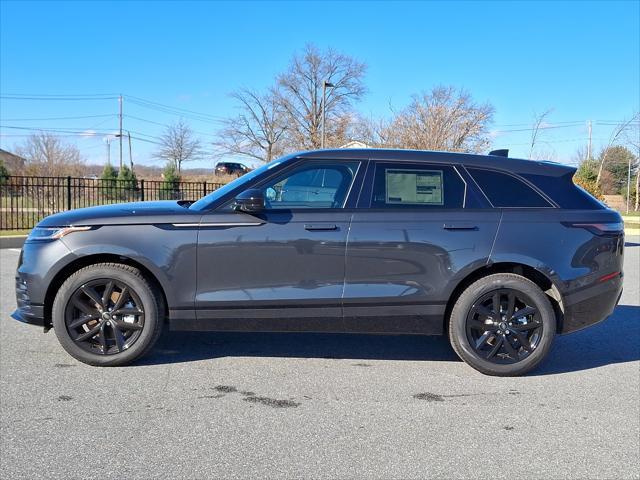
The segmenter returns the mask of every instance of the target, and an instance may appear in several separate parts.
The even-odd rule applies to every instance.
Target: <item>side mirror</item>
[[[250,189],[238,194],[235,198],[235,210],[251,214],[260,213],[265,209],[265,199],[263,191],[259,189]]]

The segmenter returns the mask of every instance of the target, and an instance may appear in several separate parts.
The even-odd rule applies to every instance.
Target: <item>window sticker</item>
[[[405,170],[397,169],[385,169],[386,187],[386,204],[399,204],[444,205],[443,186],[443,172],[439,170],[419,170],[409,169]]]

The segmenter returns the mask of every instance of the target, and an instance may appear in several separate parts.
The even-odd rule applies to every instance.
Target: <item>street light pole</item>
[[[133,168],[132,152],[132,148],[130,131],[127,131],[128,140],[129,146],[129,154],[130,168],[132,172],[134,167]]]
[[[325,134],[326,112],[326,87],[334,88],[334,84],[331,83],[326,80],[323,80],[323,86],[322,107],[321,130],[321,148],[324,149],[325,147]]]
[[[123,98],[121,94],[119,97],[119,167],[121,171],[123,164],[123,146],[122,142],[123,128]]]

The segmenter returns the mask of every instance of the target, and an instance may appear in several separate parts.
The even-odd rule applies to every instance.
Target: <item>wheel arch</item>
[[[45,326],[51,327],[52,321],[51,313],[54,299],[58,291],[66,279],[71,275],[81,269],[91,265],[102,263],[118,263],[127,265],[139,269],[144,276],[160,292],[167,316],[169,311],[167,298],[165,289],[155,274],[147,267],[141,263],[129,257],[116,254],[94,254],[81,256],[74,259],[57,272],[51,281],[50,281],[45,294],[44,307],[44,316]]]
[[[489,275],[500,273],[511,273],[519,275],[535,283],[546,294],[550,301],[556,315],[557,325],[557,333],[561,333],[563,324],[564,312],[564,306],[562,296],[556,284],[548,275],[536,268],[525,263],[504,261],[489,264],[476,269],[471,272],[459,281],[449,297],[446,307],[443,324],[443,331],[448,332],[449,328],[450,314],[458,298],[467,287],[479,279]]]

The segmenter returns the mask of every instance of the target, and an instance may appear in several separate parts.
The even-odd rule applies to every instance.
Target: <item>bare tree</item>
[[[182,120],[179,121],[167,127],[165,131],[161,137],[159,150],[155,153],[155,157],[172,163],[179,173],[183,162],[194,160],[202,157],[204,153],[200,140],[195,137],[193,132],[189,126]]]
[[[220,154],[236,154],[267,162],[283,153],[283,137],[286,131],[285,117],[283,108],[277,90],[272,89],[264,95],[248,89],[242,89],[230,95],[239,103],[240,113],[235,117],[225,120],[223,128],[218,133],[218,139],[213,144],[220,149]]]
[[[366,65],[350,57],[330,49],[322,51],[309,43],[300,55],[295,55],[287,71],[277,78],[280,89],[279,99],[285,113],[288,128],[287,139],[290,149],[315,149],[321,146],[322,99],[323,83],[326,81],[332,84],[326,91],[326,131],[327,145],[336,146],[345,139],[341,136],[345,132],[344,123],[349,120],[354,102],[360,100],[366,92],[363,80],[366,70]]]
[[[553,109],[548,109],[539,115],[534,112],[534,121],[533,126],[531,132],[531,139],[530,148],[529,159],[533,159],[535,146],[540,137],[541,131],[539,131],[548,127],[545,124],[545,119],[552,113]]]
[[[631,151],[633,151],[635,155],[635,169],[636,173],[635,184],[635,193],[634,210],[638,211],[640,204],[640,112],[638,112],[631,118],[635,118],[635,121],[632,120],[624,133],[624,138]],[[627,206],[629,209],[630,199],[629,197],[631,189],[631,178],[628,179],[627,190],[628,194],[627,199]],[[629,168],[629,175],[631,172],[632,166],[630,163]]]
[[[607,145],[603,150],[603,154],[600,163],[596,180],[596,186],[600,183],[604,166],[607,159],[608,153],[611,149],[620,139],[625,137],[629,131],[640,119],[640,112],[636,112],[629,120],[625,120],[616,126],[611,133]]]
[[[17,147],[16,153],[27,160],[24,168],[25,174],[52,176],[79,175],[83,173],[84,165],[80,152],[76,146],[64,143],[58,136],[45,132],[32,135],[21,145]]]
[[[481,152],[488,148],[490,141],[488,127],[492,120],[494,108],[489,104],[477,104],[468,93],[450,86],[438,86],[427,92],[412,96],[412,101],[405,109],[393,114],[389,121],[371,121],[367,128],[371,137],[364,139],[374,145],[383,147],[434,150],[461,152]]]

